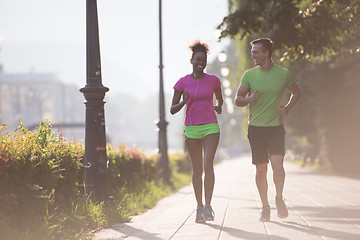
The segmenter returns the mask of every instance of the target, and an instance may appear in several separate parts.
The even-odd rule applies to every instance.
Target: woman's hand
[[[214,94],[215,92],[216,100],[216,105],[214,107],[214,111],[215,109],[216,113],[221,114],[222,112],[223,99],[222,94],[221,87],[220,87],[216,89],[215,88]]]
[[[175,114],[181,110],[184,105],[185,105],[188,100],[189,96],[189,94],[186,89],[183,93],[178,90],[174,89],[174,93],[172,101],[172,106],[171,104],[170,112],[172,115]],[[183,96],[183,101],[179,101],[181,100],[181,96]]]
[[[222,106],[216,105],[215,104],[214,109],[218,114],[221,114],[222,112]]]

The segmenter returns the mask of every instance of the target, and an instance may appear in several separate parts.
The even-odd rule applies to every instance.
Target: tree
[[[324,0],[320,1],[302,0],[230,0],[230,13],[219,26],[222,31],[221,38],[230,37],[248,43],[248,39],[253,39],[263,36],[270,37],[275,43],[274,58],[281,58],[282,64],[291,69],[302,90],[302,98],[288,118],[287,126],[292,137],[305,138],[308,143],[320,149],[321,158],[329,162],[335,171],[353,173],[358,174],[360,167],[359,155],[357,151],[358,137],[360,133],[360,127],[359,123],[360,115],[359,99],[355,90],[360,88],[358,78],[360,66],[360,41],[359,12],[360,0]]]
[[[277,48],[284,49],[283,54],[283,58],[296,59],[309,58],[320,55],[325,56],[349,52],[354,52],[359,51],[360,45],[360,20],[360,0],[303,0],[233,0],[229,2],[234,11],[225,18],[218,28],[222,30],[221,38],[226,37],[235,37],[239,35],[241,39],[255,33],[262,33],[270,37],[276,44]]]

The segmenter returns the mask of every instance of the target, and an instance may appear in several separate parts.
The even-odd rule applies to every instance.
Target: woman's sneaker
[[[204,206],[203,213],[203,217],[205,221],[214,221],[215,214],[211,206],[207,204]]]
[[[198,223],[203,223],[205,222],[203,216],[203,207],[197,207],[196,212],[196,217],[195,222]]]
[[[264,222],[270,222],[270,212],[271,214],[270,206],[263,206],[262,208],[261,215],[259,221]]]
[[[277,213],[278,217],[283,219],[284,218],[288,217],[288,210],[283,198],[280,198],[276,197],[275,200],[276,205],[277,209]]]

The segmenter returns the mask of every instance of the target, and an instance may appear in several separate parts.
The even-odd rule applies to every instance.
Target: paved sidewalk
[[[275,190],[272,181],[272,173],[270,169],[268,174],[269,186],[269,197],[271,208],[271,222],[263,223],[258,221],[261,206],[254,179],[255,170],[248,155],[237,159],[225,160],[215,167],[215,187],[212,205],[216,215],[215,221],[202,224],[195,224],[195,212],[196,204],[192,186],[183,187],[179,192],[159,201],[156,207],[141,215],[133,217],[131,223],[118,224],[109,229],[104,229],[96,233],[93,239],[98,240],[122,239],[131,240],[161,240],[165,239],[180,240],[198,240],[267,239],[274,240],[299,239],[323,239],[360,240],[360,181],[351,179],[314,173],[301,167],[286,163],[285,168],[287,173],[284,193],[289,209],[289,217],[285,219],[278,219],[274,202]]]

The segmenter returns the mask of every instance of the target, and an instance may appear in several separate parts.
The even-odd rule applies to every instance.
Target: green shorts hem
[[[212,124],[193,125],[189,125],[184,127],[184,131],[185,135],[186,138],[197,139],[202,139],[206,136],[210,134],[220,133],[220,128],[218,123],[210,123]]]

